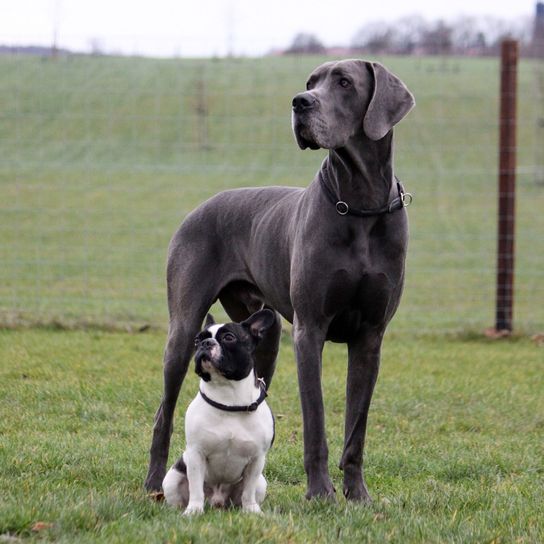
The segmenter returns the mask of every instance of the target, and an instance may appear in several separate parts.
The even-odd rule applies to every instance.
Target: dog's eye
[[[312,77],[312,78],[309,79],[306,84],[306,90],[310,90],[311,89],[315,86],[316,79]]]
[[[200,339],[197,335],[197,337],[195,337],[194,342],[195,347],[197,347],[200,343]]]
[[[351,81],[346,78],[341,78],[339,81],[339,85],[344,88],[349,88],[351,85]]]
[[[223,337],[223,341],[230,343],[234,342],[237,340],[235,335],[231,333],[226,333]]]

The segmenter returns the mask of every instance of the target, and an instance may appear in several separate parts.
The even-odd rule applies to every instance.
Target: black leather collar
[[[398,196],[394,198],[387,204],[381,208],[367,209],[353,209],[345,202],[337,198],[325,179],[326,173],[323,168],[320,178],[321,186],[329,201],[335,206],[336,210],[339,215],[353,215],[359,217],[366,217],[380,215],[387,213],[392,213],[397,210],[401,209],[410,205],[413,199],[411,193],[405,192],[403,187],[399,180],[395,177],[398,192]]]
[[[248,405],[244,406],[236,405],[226,405],[217,402],[213,400],[203,393],[202,390],[199,390],[200,394],[205,401],[212,406],[218,409],[229,412],[252,412],[256,410],[260,404],[264,401],[267,396],[264,380],[258,378],[258,384],[261,391],[259,398],[252,403]]]

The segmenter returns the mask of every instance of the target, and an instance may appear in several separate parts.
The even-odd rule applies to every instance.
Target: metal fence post
[[[496,311],[495,329],[498,333],[503,331],[512,332],[512,327],[514,288],[514,250],[516,157],[516,110],[517,70],[519,51],[518,42],[514,40],[504,40],[501,46],[500,122],[499,164],[498,236]]]

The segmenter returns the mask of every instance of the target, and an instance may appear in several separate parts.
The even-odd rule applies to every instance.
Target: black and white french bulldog
[[[185,509],[184,515],[203,513],[205,498],[214,507],[241,506],[244,511],[261,513],[260,505],[265,497],[267,483],[262,473],[266,455],[274,440],[274,421],[272,413],[265,400],[266,395],[265,384],[255,376],[253,352],[266,330],[274,324],[275,318],[273,311],[265,309],[255,313],[242,323],[215,324],[212,317],[208,315],[204,330],[196,336],[195,372],[200,376],[200,390],[188,407],[185,418],[186,449],[181,457],[166,474],[162,485],[166,502]]]

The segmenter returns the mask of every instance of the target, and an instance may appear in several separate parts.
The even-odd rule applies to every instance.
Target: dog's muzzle
[[[309,92],[298,93],[293,99],[292,104],[293,113],[300,114],[308,111],[316,107],[317,103],[317,99]]]
[[[321,148],[317,142],[312,127],[314,123],[312,117],[318,105],[317,99],[309,92],[298,93],[293,99],[292,104],[292,129],[297,143],[301,149],[309,148],[315,150]]]
[[[202,341],[199,345],[196,352],[195,357],[197,360],[202,361],[206,360],[211,362],[215,367],[221,359],[221,348],[219,343],[213,338],[209,338]]]

